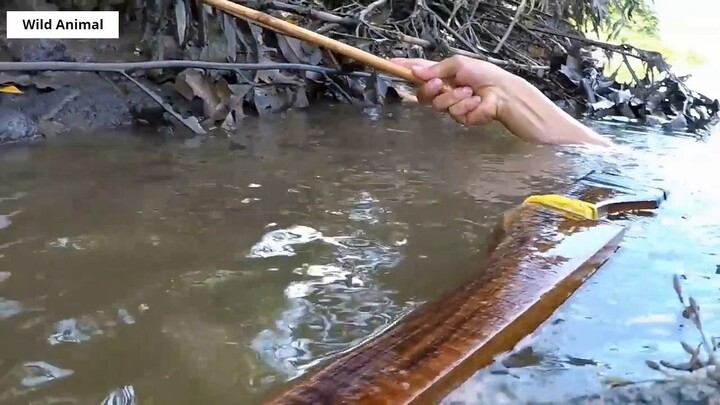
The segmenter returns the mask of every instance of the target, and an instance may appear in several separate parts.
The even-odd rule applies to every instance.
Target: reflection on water
[[[669,275],[683,263],[690,284],[709,271],[713,219],[688,216],[698,205],[716,201],[705,185],[680,173],[678,167],[706,168],[709,147],[689,140],[613,130],[641,151],[632,157],[594,154],[571,148],[554,148],[524,144],[495,129],[464,129],[423,109],[391,109],[379,120],[364,116],[347,106],[307,114],[290,113],[282,120],[251,120],[234,138],[165,142],[154,137],[100,136],[56,139],[44,145],[6,149],[0,158],[0,403],[98,403],[104,398],[138,398],[139,403],[257,403],[283,387],[284,383],[385,329],[417,305],[434,298],[473,276],[487,236],[503,211],[532,193],[547,193],[592,169],[610,166],[629,171],[648,181],[662,180],[674,193],[661,221],[635,226],[622,254],[613,259],[616,269],[600,273],[617,289],[587,290],[585,299],[564,308],[533,349],[533,360],[502,374],[480,373],[454,395],[472,395],[480,386],[516,381],[542,381],[561,370],[594,370],[615,361],[624,370],[642,369],[645,356],[631,342],[650,339],[638,330],[666,331],[676,305],[665,277],[647,277],[648,273]],[[690,286],[701,295],[717,288],[712,282]],[[636,316],[623,322],[616,312]],[[531,394],[542,391],[529,383]],[[647,237],[653,228],[661,237]],[[668,346],[677,336],[665,336]]]
[[[679,342],[684,341],[694,346],[700,343],[700,335],[690,322],[681,316],[682,308],[672,287],[672,274],[683,275],[683,290],[698,300],[706,334],[712,337],[720,333],[720,276],[717,271],[720,230],[720,217],[714,208],[720,201],[720,178],[711,174],[717,171],[717,153],[720,141],[716,136],[706,143],[659,133],[638,132],[632,128],[598,125],[602,129],[616,134],[623,143],[634,146],[635,153],[621,156],[603,156],[606,165],[654,185],[661,185],[670,191],[670,198],[660,209],[656,218],[643,219],[629,229],[618,253],[534,334],[518,345],[514,353],[502,356],[491,366],[479,372],[443,400],[445,404],[560,402],[571,397],[594,393],[611,384],[662,378],[661,374],[646,367],[645,360],[666,360],[676,364],[690,360]]]

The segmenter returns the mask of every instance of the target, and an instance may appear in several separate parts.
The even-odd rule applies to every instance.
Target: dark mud
[[[0,72],[0,82],[18,84],[24,94],[0,94],[0,144],[39,140],[67,132],[93,132],[113,130],[145,124],[164,124],[163,110],[156,102],[119,74],[83,72]],[[100,40],[6,39],[4,23],[0,28],[0,62],[39,62],[43,61],[66,62],[112,62],[141,60],[135,48],[138,42],[140,26],[136,24],[125,27],[120,40]],[[0,12],[16,9],[56,10],[57,7],[41,1],[7,1],[0,5]],[[178,105],[178,109],[187,108],[177,94],[140,77],[140,81],[166,100]]]
[[[0,111],[5,118],[0,126],[0,144],[25,140],[36,140],[70,131],[79,132],[88,132],[120,129],[139,124],[163,124],[162,108],[130,82],[118,74],[101,74],[89,72],[42,72],[35,74],[19,72],[5,72],[0,74],[5,80],[21,84],[24,94],[3,94],[0,98]],[[24,40],[20,41],[5,41],[0,57],[4,61],[105,61],[109,58],[91,56],[97,44],[92,42],[83,43],[77,42],[72,49],[59,40]],[[117,49],[116,60],[128,60],[133,56],[129,49]],[[159,86],[146,82],[157,93],[169,99],[174,95]]]

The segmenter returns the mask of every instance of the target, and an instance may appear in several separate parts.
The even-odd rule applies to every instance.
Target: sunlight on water
[[[478,134],[420,110],[402,108],[385,113],[383,119],[368,119],[349,107],[310,115],[290,114],[283,120],[252,121],[232,141],[247,148],[228,150],[227,140],[208,138],[198,142],[164,143],[123,137],[61,138],[40,147],[7,149],[0,158],[0,402],[81,404],[137,397],[140,404],[259,403],[290,380],[295,380],[393,325],[409,311],[476,276],[476,264],[486,249],[485,240],[503,212],[531,194],[551,192],[593,169],[610,169],[671,189],[671,198],[656,219],[642,220],[629,231],[620,254],[536,336],[526,341],[534,350],[524,366],[506,367],[499,363],[479,373],[450,398],[475,398],[478,391],[499,394],[503,385],[514,385],[511,391],[541,398],[598,387],[598,377],[619,373],[628,378],[648,376],[643,361],[649,357],[682,357],[676,341],[693,333],[677,326],[677,301],[670,290],[669,277],[681,269],[708,317],[708,327],[720,330],[716,268],[718,214],[710,209],[720,201],[715,170],[717,137],[707,142],[603,122],[599,128],[615,137],[622,148],[610,154],[587,148],[556,148],[525,144],[496,131]]]
[[[586,151],[589,162],[601,158],[604,166],[652,186],[665,187],[671,194],[655,218],[641,219],[629,229],[618,253],[534,334],[518,344],[516,352],[503,355],[487,369],[482,370],[445,398],[444,404],[555,402],[601,390],[607,384],[628,381],[640,381],[663,376],[645,365],[645,360],[680,362],[688,360],[679,342],[683,340],[693,345],[699,343],[699,334],[688,320],[681,316],[682,308],[671,286],[672,274],[682,274],[684,289],[699,301],[706,332],[712,335],[720,332],[720,277],[716,273],[720,233],[719,213],[714,209],[720,201],[720,177],[713,175],[720,165],[717,155],[720,150],[720,139],[713,137],[704,142],[653,131],[643,132],[612,124],[595,124],[601,132],[611,133],[624,149],[617,154]]]
[[[392,291],[384,290],[373,273],[383,268],[393,268],[402,261],[402,253],[380,242],[362,238],[362,233],[352,236],[327,237],[315,229],[305,226],[295,226],[288,229],[274,230],[264,235],[259,243],[253,246],[248,257],[257,258],[275,257],[279,255],[294,256],[295,252],[290,246],[320,241],[333,245],[333,263],[304,264],[292,271],[303,279],[290,282],[284,291],[288,306],[276,321],[274,328],[264,330],[253,339],[251,345],[268,364],[289,378],[297,377],[310,367],[323,361],[328,357],[353,347],[362,341],[374,335],[411,308],[407,305],[398,305],[391,299]]]

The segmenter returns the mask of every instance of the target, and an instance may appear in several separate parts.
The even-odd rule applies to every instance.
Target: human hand
[[[506,97],[503,85],[513,75],[497,66],[490,63],[462,56],[454,56],[440,62],[436,62],[423,59],[403,58],[395,58],[390,61],[412,70],[416,77],[426,81],[424,85],[420,86],[417,92],[418,101],[432,105],[435,110],[449,113],[453,119],[462,124],[466,125],[487,123],[501,116],[501,110]],[[441,92],[445,82],[455,88],[451,91]]]
[[[414,75],[425,82],[417,91],[418,101],[431,104],[436,110],[448,112],[457,122],[467,125],[487,123],[493,120],[498,120],[514,135],[526,141],[555,144],[589,144],[600,145],[604,147],[611,146],[612,142],[601,136],[566,113],[529,82],[491,63],[461,56],[454,56],[438,63],[421,59],[391,59],[394,63],[412,69]],[[450,85],[454,90],[442,92],[445,84]]]

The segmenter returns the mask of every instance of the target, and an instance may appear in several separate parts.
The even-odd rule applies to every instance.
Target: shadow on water
[[[420,303],[432,299],[472,277],[485,240],[501,213],[530,194],[549,192],[592,169],[610,166],[665,185],[674,193],[658,219],[633,227],[622,252],[530,342],[534,361],[509,369],[501,364],[480,372],[448,398],[448,402],[474,398],[490,384],[500,393],[503,384],[520,384],[528,395],[572,394],[568,381],[589,381],[604,372],[646,374],[643,361],[650,356],[681,356],[677,339],[676,317],[677,307],[669,282],[671,273],[682,268],[711,325],[717,290],[712,240],[718,220],[708,216],[716,179],[697,176],[711,168],[714,145],[616,127],[609,130],[638,151],[629,156],[589,155],[578,150],[523,144],[497,129],[464,129],[421,108],[396,108],[377,120],[344,106],[306,114],[290,113],[278,120],[250,120],[234,138],[160,142],[153,136],[65,137],[39,146],[10,148],[0,155],[0,403],[97,403],[112,389],[131,384],[141,403],[256,403],[314,366],[376,334]]]

